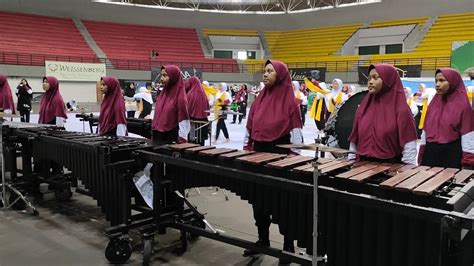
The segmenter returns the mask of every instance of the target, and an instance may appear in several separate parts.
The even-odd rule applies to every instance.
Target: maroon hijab
[[[125,113],[125,103],[123,99],[122,92],[119,82],[116,77],[110,76],[105,76],[100,79],[104,82],[107,87],[107,92],[104,96],[101,105],[99,120],[99,127],[101,136],[107,133],[115,128],[120,124],[127,124]]]
[[[15,111],[13,99],[11,89],[8,82],[7,77],[4,75],[0,75],[0,108],[4,110],[8,109],[12,110],[12,113],[15,114]]]
[[[367,94],[356,111],[353,124],[352,132],[349,138],[350,142],[355,143],[359,154],[365,156],[382,159],[389,159],[401,155],[405,144],[417,139],[416,131],[414,121],[410,110],[407,104],[402,84],[397,71],[392,65],[384,64],[378,64],[369,66],[369,72],[375,68],[383,82],[383,88],[377,95]]]
[[[441,73],[445,77],[449,84],[449,89],[446,95],[435,95],[429,105],[425,121],[424,128],[427,142],[448,143],[456,140],[463,135],[468,133],[471,131],[472,109],[468,98],[463,80],[458,72],[449,68],[437,69],[436,74]]]
[[[47,79],[50,87],[48,91],[46,91],[41,100],[40,106],[39,117],[38,123],[44,124],[51,123],[57,117],[61,117],[66,119],[67,117],[65,106],[63,99],[59,91],[59,83],[56,78],[51,76],[47,76],[42,79]]]
[[[179,67],[172,65],[168,65],[161,68],[165,70],[169,77],[169,83],[162,91],[157,98],[152,127],[153,130],[161,132],[167,132],[172,130],[178,126],[179,122],[189,119],[189,116],[187,106],[187,101],[185,89],[185,83],[182,77]]]
[[[203,89],[200,81],[197,77],[193,76],[185,82],[189,88],[187,91],[188,109],[190,118],[201,119],[207,119],[208,115],[209,114],[204,111],[209,110],[209,104],[208,99]]]
[[[247,123],[247,128],[253,140],[261,142],[270,142],[289,134],[292,129],[302,127],[299,108],[295,100],[290,74],[287,67],[284,63],[277,61],[272,61],[268,60],[265,65],[272,64],[277,74],[277,79],[275,83],[272,87],[265,87],[256,98],[251,107]]]

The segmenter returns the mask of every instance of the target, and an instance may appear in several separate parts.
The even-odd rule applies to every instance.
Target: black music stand
[[[321,175],[321,172],[319,168],[318,157],[319,159],[319,149],[316,145],[315,152],[315,159],[312,164],[314,169],[313,174],[313,248],[312,253],[313,251],[312,265],[317,266],[318,262],[322,261],[327,262],[327,256],[322,257],[317,255],[318,231],[318,180]],[[318,135],[318,139],[315,139],[315,143],[318,143],[320,140]]]
[[[20,117],[18,116],[9,114],[5,114],[2,109],[0,112],[0,157],[2,181],[0,185],[2,188],[1,192],[2,194],[1,201],[3,205],[3,210],[6,211],[9,209],[15,208],[18,201],[22,201],[25,205],[25,208],[31,210],[34,216],[40,214],[36,209],[26,197],[19,190],[15,188],[15,184],[11,183],[7,183],[6,177],[5,164],[4,152],[3,145],[3,125],[5,121],[3,117],[9,117],[11,118],[16,117]],[[9,197],[7,195],[7,190],[10,194],[10,197],[14,200],[10,203]],[[17,158],[11,158],[15,160]]]

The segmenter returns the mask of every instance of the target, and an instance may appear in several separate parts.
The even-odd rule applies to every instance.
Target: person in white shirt
[[[404,89],[405,95],[407,99],[407,103],[410,108],[410,109],[412,113],[413,117],[417,116],[418,112],[419,112],[416,104],[412,97],[412,89],[409,87],[404,87]]]

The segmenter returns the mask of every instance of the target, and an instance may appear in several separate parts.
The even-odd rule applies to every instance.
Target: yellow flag
[[[419,129],[423,129],[424,125],[424,122],[426,115],[428,107],[428,99],[424,99],[423,101],[422,114],[420,120],[419,126],[418,127]]]
[[[209,98],[210,95],[214,95],[217,94],[218,90],[215,88],[211,86],[207,86],[203,84],[202,85],[202,86],[205,92],[207,97]]]
[[[330,100],[329,104],[330,102],[329,112],[333,112],[336,105],[340,104],[342,101],[342,92],[340,92],[335,98],[335,105],[333,101],[334,98],[330,99]]]
[[[473,92],[468,91],[467,93],[469,100],[471,103],[472,104],[474,94],[473,96]]]
[[[316,114],[317,102],[320,101],[316,98],[318,96],[315,96],[315,99],[314,97],[310,111],[310,115],[309,113],[310,118],[314,119],[316,118]]]
[[[304,80],[306,87],[307,88],[311,91],[314,92],[318,92],[325,95],[329,93],[329,91],[324,90],[321,88],[313,84],[309,79],[305,78]]]
[[[322,109],[324,101],[322,98],[318,100],[318,104],[317,109],[315,120],[320,121],[321,121],[321,117]]]

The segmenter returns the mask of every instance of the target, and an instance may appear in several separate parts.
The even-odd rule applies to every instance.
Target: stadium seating
[[[190,28],[179,28],[152,26],[124,24],[93,21],[83,21],[87,29],[98,45],[105,53],[115,68],[122,69],[138,69],[143,70],[148,69],[156,60],[160,64],[165,64],[170,63],[182,65],[187,65],[202,69],[207,69],[213,72],[239,72],[238,67],[235,60],[205,58],[196,31]],[[151,55],[152,50],[158,52],[159,56],[152,60]]]
[[[461,41],[474,40],[474,12],[470,13],[458,14],[454,14],[439,16],[422,41],[414,52],[420,54],[436,56],[451,56],[451,44],[455,41]]]
[[[422,65],[423,70],[432,70],[441,67],[449,67],[450,65],[451,48],[452,42],[459,41],[474,40],[474,28],[471,26],[474,25],[474,13],[469,13],[443,15],[438,17],[434,24],[426,34],[420,44],[415,49],[413,52],[408,52],[396,54],[374,55],[370,56],[370,60],[375,62],[380,61],[401,65],[412,64],[410,65],[418,64]]]
[[[0,63],[7,64],[38,65],[44,65],[45,60],[89,62],[98,61],[94,53],[89,47],[76,27],[71,19],[50,17],[28,14],[12,13],[0,12]]]
[[[341,48],[342,46],[361,25],[359,24],[353,24],[349,25],[330,26],[317,28],[293,30],[289,31],[265,32],[267,42],[272,54],[273,58],[287,62],[311,62],[316,61],[323,57],[331,56]]]

